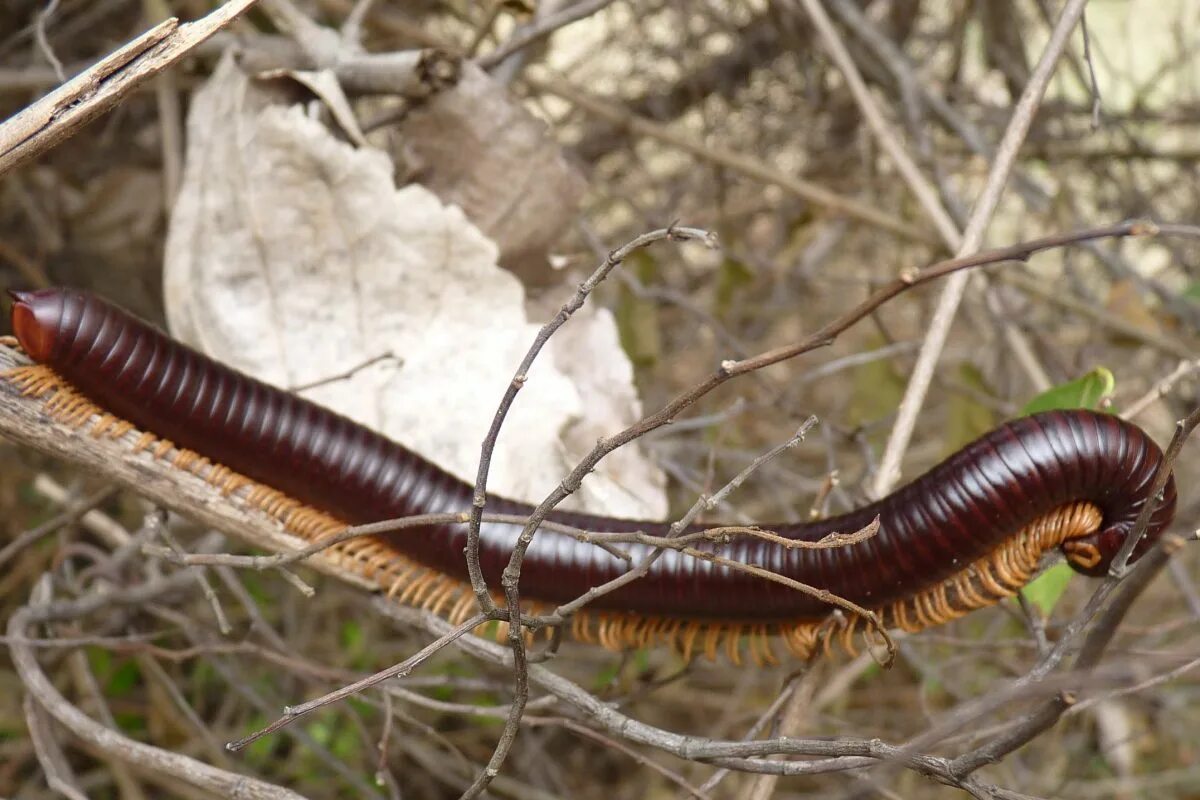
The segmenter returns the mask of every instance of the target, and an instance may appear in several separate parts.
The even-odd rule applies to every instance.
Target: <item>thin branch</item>
[[[595,14],[612,4],[613,0],[580,0],[553,14],[547,16],[530,25],[523,26],[508,40],[492,51],[476,59],[476,63],[485,70],[490,70],[517,52],[542,40],[564,27]]]
[[[100,511],[93,509],[85,512],[79,519],[80,524],[111,548],[117,549],[127,545],[130,540],[129,532],[119,523]],[[70,491],[45,473],[40,473],[35,476],[32,485],[33,491],[43,498],[59,506],[68,506],[72,499]],[[4,363],[4,355],[0,352],[0,363]]]
[[[746,741],[713,739],[681,734],[655,727],[623,714],[619,709],[600,700],[571,681],[538,664],[528,664],[528,676],[530,680],[573,708],[593,725],[623,739],[655,748],[689,761],[701,761],[740,770],[790,775],[817,774],[864,768],[900,757],[906,765],[920,773],[960,787],[964,782],[950,774],[948,760],[936,756],[905,753],[902,748],[877,739],[788,737]],[[442,635],[454,627],[435,615],[378,599],[372,604],[379,613],[410,625],[417,625],[436,635]],[[512,651],[505,646],[473,636],[464,636],[455,641],[456,646],[485,661],[512,669]],[[768,755],[810,756],[815,761],[757,761]]]
[[[390,351],[385,351],[369,358],[340,372],[311,381],[290,387],[291,392],[298,394],[320,387],[352,378],[362,371],[382,362],[392,362],[393,367],[397,369],[403,366],[403,360]]]
[[[470,578],[480,609],[490,615],[495,609],[483,578],[479,561],[480,521],[486,501],[486,486],[493,451],[503,423],[518,393],[525,383],[533,363],[547,341],[584,303],[593,290],[620,264],[634,252],[662,239],[677,241],[699,240],[711,247],[716,247],[715,237],[707,231],[693,228],[679,228],[672,226],[640,236],[608,255],[598,268],[580,285],[575,293],[560,309],[557,315],[540,329],[504,394],[483,443],[473,496],[472,518],[469,525],[466,558]],[[463,795],[463,800],[479,796],[498,774],[515,738],[528,696],[525,647],[518,587],[521,561],[536,531],[554,505],[543,501],[532,513],[501,576],[501,585],[505,596],[509,626],[508,637],[514,660],[514,698],[503,730],[486,767]]]
[[[215,33],[228,25],[255,4],[258,0],[229,0],[206,17],[181,25],[175,17],[165,21],[125,45],[0,125],[0,175],[54,147],[80,130],[84,125],[112,108],[142,83],[177,62]]]
[[[598,742],[625,755],[637,763],[661,775],[684,790],[688,796],[703,800],[713,800],[704,789],[693,786],[680,774],[660,764],[617,740],[573,720],[560,717],[537,717],[525,716],[525,723],[532,726],[543,725],[555,725],[571,731],[581,736]]]
[[[1042,282],[1024,275],[1007,274],[999,276],[999,280],[1016,287],[1042,301],[1079,315],[1122,336],[1128,337],[1178,358],[1191,360],[1196,352],[1195,347],[1146,329],[1061,291],[1054,291]]]
[[[634,115],[617,105],[597,98],[560,79],[542,75],[525,74],[524,81],[536,90],[561,97],[589,114],[625,128],[638,135],[652,138],[714,164],[768,185],[773,185],[826,210],[887,231],[907,240],[929,242],[931,238],[928,233],[889,214],[884,213],[867,203],[840,195],[812,182],[792,175],[750,156],[707,145],[643,117]]]
[[[181,566],[226,566],[261,571],[282,568],[308,559],[336,545],[358,538],[422,527],[451,524],[468,524],[470,512],[422,514],[350,527],[319,539],[300,549],[268,556],[209,553],[186,554],[174,552],[167,548],[151,545],[143,545],[143,552]],[[592,532],[554,521],[544,521],[541,528],[572,537],[581,542],[593,544],[615,557],[627,562],[631,561],[630,555],[613,544],[642,541],[646,534]],[[734,526],[701,533],[714,540],[727,539],[732,536],[743,535],[767,538],[774,536],[770,532]],[[489,513],[482,516],[484,522],[524,526],[528,521],[528,516]],[[832,543],[822,546],[836,546]]]
[[[212,609],[220,631],[223,635],[227,636],[231,634],[233,629],[225,613],[222,605],[203,568],[196,568],[192,573],[206,600]],[[167,515],[165,510],[160,507],[152,510],[146,517],[143,527],[151,532],[151,536],[157,536],[167,543],[167,548],[178,557],[184,553],[182,547],[166,527]]]
[[[46,711],[37,702],[32,694],[26,694],[22,703],[26,724],[35,755],[46,779],[47,786],[70,800],[88,800],[82,789],[54,734],[50,718]]]
[[[898,134],[887,121],[822,4],[817,0],[800,0],[820,35],[822,41],[842,73],[853,96],[875,136],[897,168],[911,192],[931,219],[947,249],[960,255],[965,252],[963,235],[951,214],[939,198],[937,189],[921,171],[902,143]],[[1018,359],[1040,392],[1051,385],[1044,370],[1033,355],[1033,348],[1020,330],[1011,324],[1005,324],[1003,333],[1009,340]],[[995,301],[989,294],[989,302]]]
[[[526,382],[529,369],[549,338],[580,308],[593,290],[614,269],[633,253],[656,242],[664,240],[681,241],[700,240],[710,247],[717,246],[712,233],[700,229],[671,226],[644,234],[610,253],[588,279],[581,284],[571,299],[561,307],[556,316],[541,328],[506,390],[481,447],[481,455],[476,477],[467,537],[466,560],[471,584],[481,611],[489,612],[495,608],[479,563],[480,529],[483,513],[487,500],[486,490],[492,455],[500,430],[517,394]],[[536,525],[544,523],[545,514],[541,514]],[[535,524],[531,519],[529,525]]]
[[[757,538],[785,550],[801,549],[806,550],[816,550],[838,548],[859,543],[877,535],[879,526],[876,520],[856,531],[848,532],[833,531],[815,542],[781,536],[768,530],[758,528],[732,525],[714,527],[682,534],[676,537],[650,535],[638,532],[628,533],[604,533],[588,534],[584,541],[594,540],[615,543],[636,543],[658,548],[682,550],[696,541],[710,541],[720,544],[726,544],[738,537]]]
[[[1144,395],[1128,405],[1121,413],[1122,419],[1133,420],[1154,403],[1166,396],[1180,380],[1200,370],[1200,359],[1193,360],[1189,358],[1180,362],[1173,371],[1157,382]]]
[[[787,695],[787,700],[781,707],[776,732],[779,737],[794,737],[802,734],[806,720],[810,718],[812,697],[822,673],[817,664],[810,664],[809,669],[798,675],[792,676],[781,695]],[[748,788],[746,795],[747,800],[770,800],[777,787],[780,775],[759,775]]]
[[[10,385],[0,383],[0,431],[43,450],[87,465],[101,475],[113,476],[155,499],[216,527],[272,549],[297,549],[294,537],[263,538],[263,531],[276,527],[263,514],[239,508],[236,498],[218,497],[203,479],[141,456],[129,455],[127,443],[96,439],[71,428],[47,421],[37,400],[19,397]],[[910,288],[957,270],[1005,260],[1022,259],[1042,249],[1061,246],[1093,238],[1153,233],[1153,226],[1132,222],[1075,233],[1055,236],[962,259],[952,259],[921,270],[909,270],[856,307],[803,340],[739,362],[728,362],[714,376],[628,431],[604,442],[592,456],[597,460],[619,444],[618,437],[660,427],[710,389],[736,375],[790,358],[825,344],[883,304]],[[855,764],[873,763],[897,751],[893,747],[851,743],[850,747],[828,753],[829,762],[765,764],[754,767],[785,772],[815,772],[853,768]],[[696,748],[695,740],[678,741],[679,751],[693,758],[757,758],[732,750],[712,752]],[[942,762],[923,756],[904,762],[912,768],[942,774]],[[628,717],[620,718],[614,733],[639,730]],[[0,362],[14,363],[9,351],[0,350]],[[358,575],[337,572],[360,585],[365,582]],[[591,710],[603,714],[605,707],[598,702]],[[779,755],[794,754],[787,743]],[[530,673],[540,683],[544,673],[536,671]]]
[[[1175,431],[1155,474],[1148,499],[1142,506],[1130,532],[1126,537],[1110,565],[1109,574],[1114,580],[1123,577],[1130,557],[1148,528],[1150,519],[1161,503],[1167,482],[1172,478],[1176,461],[1185,443],[1200,423],[1200,405],[1186,417],[1177,421]]]
[[[485,16],[482,22],[477,25],[472,39],[466,48],[464,54],[468,58],[475,58],[479,48],[492,32],[496,22],[504,9],[504,3],[492,0],[485,7]]]
[[[246,798],[250,800],[303,800],[302,796],[288,789],[253,778],[213,767],[188,756],[144,744],[96,722],[70,703],[45,675],[37,661],[32,647],[24,643],[29,628],[35,624],[69,612],[95,608],[114,602],[121,592],[96,596],[85,603],[59,604],[47,606],[26,606],[19,609],[8,619],[7,644],[18,675],[35,702],[75,736],[101,750],[109,756],[158,774],[168,775],[219,796]],[[126,594],[139,599],[156,595],[173,586],[172,582],[164,580],[152,585],[138,587],[139,591]]]
[[[1086,0],[1068,0],[1037,65],[1013,111],[1007,128],[993,158],[985,186],[976,202],[957,252],[961,256],[974,252],[982,245],[985,232],[998,205],[1017,157],[1058,61],[1086,5]],[[900,405],[897,417],[873,484],[873,495],[880,497],[890,492],[900,478],[900,465],[910,440],[936,366],[966,287],[967,275],[951,277],[945,285],[929,324],[927,334]]]
[[[1173,534],[1165,535],[1131,570],[1125,565],[1145,532],[1184,444],[1200,422],[1200,406],[1187,417],[1178,421],[1175,433],[1156,472],[1149,497],[1112,563],[1108,577],[1095,592],[1085,607],[1066,627],[1055,645],[1023,679],[1026,684],[1043,679],[1064,657],[1084,631],[1088,631],[1074,664],[1075,671],[1086,671],[1097,664],[1130,607],[1169,560],[1184,544],[1183,538]],[[1073,693],[1061,692],[986,744],[955,759],[951,766],[954,774],[964,776],[1022,746],[1053,725],[1076,701]],[[1115,594],[1114,600],[1100,613],[1106,601]]]
[[[50,64],[59,83],[63,83],[67,80],[63,65],[55,53],[49,42],[46,32],[46,24],[51,16],[57,11],[60,0],[50,0],[46,7],[37,13],[34,29],[34,37],[38,48]]]
[[[477,614],[444,634],[409,658],[400,663],[337,689],[311,701],[285,708],[282,716],[266,726],[241,739],[228,743],[225,747],[231,751],[238,751],[264,736],[279,730],[310,712],[334,703],[373,687],[385,681],[406,676],[421,664],[455,640],[487,621],[489,617],[485,614]]]
[[[536,509],[518,539],[501,579],[509,614],[509,643],[514,655],[514,701],[510,715],[489,764],[464,797],[476,797],[499,771],[516,734],[528,691],[526,654],[520,625],[519,580],[521,561],[538,527],[553,508],[575,490],[605,455],[650,431],[670,422],[678,413],[730,378],[768,366],[832,342],[837,335],[864,317],[880,305],[913,286],[953,272],[997,260],[1024,258],[1041,249],[1066,243],[1062,234],[1013,247],[942,262],[922,272],[905,272],[891,284],[880,289],[860,305],[796,345],[788,345],[742,361],[722,363],[721,369],[656,412],[612,437],[601,440]],[[481,513],[485,497],[486,466],[505,413],[525,380],[530,365],[547,338],[563,323],[567,305],[557,318],[542,329],[510,385],[485,442],[476,488],[475,509]],[[478,601],[486,613],[493,608],[478,562],[478,524],[473,521],[468,540],[467,559]],[[1147,223],[1133,222],[1106,227],[1105,234],[1111,236],[1153,232],[1155,228]],[[598,590],[610,591],[626,577],[622,574]],[[608,272],[603,264],[584,286]],[[876,615],[870,614],[867,619],[875,628],[882,628]],[[1094,237],[1093,233],[1071,236],[1072,242]],[[572,302],[584,302],[583,286]],[[595,586],[580,598],[585,603],[596,590]],[[887,638],[889,654],[894,653],[894,644]]]
[[[355,47],[348,48],[344,41],[339,45],[305,47],[297,41],[276,35],[255,34],[230,37],[230,44],[238,47],[240,66],[248,73],[274,73],[281,70],[330,70],[349,95],[383,95],[415,101],[424,100],[437,93],[453,88],[461,78],[462,59],[441,49],[417,49],[370,53],[361,52]]]
[[[939,200],[936,189],[925,177],[905,149],[896,133],[885,119],[848,51],[819,0],[799,0],[819,34],[822,42],[845,79],[849,89],[875,137],[895,165],[912,193],[930,218],[948,249],[961,251],[962,236],[950,215]]]
[[[106,502],[116,493],[117,488],[109,486],[81,499],[69,501],[65,510],[37,526],[19,534],[0,550],[0,568],[13,557],[43,537],[77,521],[97,506]]]
[[[1085,671],[1096,665],[1111,639],[1112,634],[1131,606],[1168,561],[1185,544],[1182,538],[1169,533],[1142,559],[1121,586],[1121,591],[1087,636],[1074,665],[1075,671]],[[1057,723],[1058,719],[1077,702],[1077,694],[1065,688],[986,744],[956,758],[948,764],[951,774],[957,777],[965,777],[982,767],[998,761],[1008,754],[1026,744]]]
[[[1101,114],[1102,100],[1092,56],[1090,33],[1085,12],[1080,14],[1080,24],[1083,41],[1084,51],[1083,58],[1088,70],[1089,80],[1089,86],[1092,96],[1092,117],[1091,121],[1093,130],[1099,130],[1101,123]]]
[[[1025,260],[1036,252],[1090,239],[1151,234],[1156,230],[1151,223],[1132,221],[1076,233],[1046,237],[1017,245],[979,253],[975,255],[939,262],[924,269],[903,272],[900,277],[879,289],[857,306],[795,344],[782,346],[743,360],[723,362],[719,370],[700,383],[678,395],[659,410],[613,436],[603,439],[574,469],[538,510],[543,515],[564,498],[607,454],[650,431],[671,423],[675,417],[708,393],[732,378],[785,361],[833,342],[838,336],[890,300],[909,289],[958,271],[987,264]]]

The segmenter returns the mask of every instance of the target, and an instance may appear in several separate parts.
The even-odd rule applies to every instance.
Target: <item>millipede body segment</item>
[[[787,548],[761,538],[739,537],[728,543],[696,541],[692,547],[830,591],[880,614],[886,625],[917,631],[1012,595],[1031,578],[1045,552],[1059,547],[1077,572],[1103,575],[1147,500],[1163,453],[1143,430],[1112,415],[1075,410],[1043,413],[1011,421],[970,444],[903,488],[858,510],[816,522],[760,526],[789,539],[816,541],[833,532],[852,533],[879,517],[878,534],[854,544],[826,549]],[[239,373],[171,339],[155,328],[83,291],[51,289],[14,293],[13,326],[21,346],[39,366],[19,368],[10,377],[31,394],[45,395],[60,418],[94,422],[93,433],[125,433],[133,426],[146,432],[138,444],[203,474],[227,491],[249,484],[249,498],[309,539],[354,524],[419,514],[470,510],[472,487],[389,439],[323,407]],[[779,634],[789,651],[804,657],[836,634],[849,643],[861,621],[832,614],[830,605],[790,587],[669,549],[644,577],[594,601],[573,623],[575,636],[616,647],[664,642],[713,652],[723,645],[736,660],[743,639],[756,659],[774,660],[768,636]],[[401,599],[462,620],[475,610],[463,556],[467,527],[447,524],[410,529],[335,546],[367,574],[378,576]],[[542,529],[525,556],[521,574],[521,595],[543,608],[561,604],[631,568],[628,564],[590,543]],[[495,589],[521,528],[510,524],[483,523],[480,556],[485,579]],[[667,535],[666,523],[557,511],[549,519],[586,530]],[[1133,557],[1140,555],[1169,524],[1175,509],[1175,486],[1171,480]],[[526,515],[529,504],[489,497],[488,512]],[[622,545],[637,563],[651,551],[648,545]]]

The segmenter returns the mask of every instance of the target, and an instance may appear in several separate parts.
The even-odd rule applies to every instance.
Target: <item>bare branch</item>
[[[521,50],[548,37],[560,29],[582,19],[592,16],[612,4],[613,0],[582,0],[571,3],[566,7],[537,21],[533,24],[521,27],[511,38],[492,51],[476,59],[476,63],[485,69],[491,69]]]
[[[74,735],[95,746],[111,756],[156,773],[173,776],[195,786],[222,796],[233,796],[266,800],[300,800],[302,796],[285,788],[252,778],[216,768],[187,756],[144,744],[97,723],[74,706],[56,689],[38,664],[32,647],[24,643],[29,628],[37,622],[63,613],[65,608],[46,607],[46,611],[28,606],[18,610],[9,619],[7,629],[8,645],[17,673],[36,703]],[[145,587],[133,596],[144,597],[170,587],[168,582],[152,587]],[[115,597],[98,596],[96,605],[115,601]]]
[[[986,230],[997,207],[1020,149],[1070,35],[1082,15],[1087,0],[1068,0],[1038,63],[1013,111],[1007,128],[993,159],[986,184],[975,204],[957,252],[960,258],[981,248]],[[929,324],[927,334],[911,376],[873,486],[874,496],[884,496],[895,486],[900,476],[900,464],[912,434],[935,368],[966,287],[967,276],[962,274],[947,281]]]
[[[649,120],[631,114],[620,107],[596,98],[562,80],[540,74],[525,76],[525,81],[539,91],[559,96],[590,114],[608,122],[626,128],[636,134],[652,138],[719,166],[742,174],[753,180],[777,186],[794,195],[830,211],[884,230],[904,239],[926,242],[931,238],[927,233],[891,215],[879,211],[866,203],[842,196],[812,182],[783,172],[750,156],[706,145]]]
[[[116,51],[7,121],[0,126],[0,175],[58,145],[89,122],[112,108],[140,84],[174,64],[215,33],[229,24],[255,4],[258,0],[230,0],[201,20],[181,25],[175,17],[167,20]]]

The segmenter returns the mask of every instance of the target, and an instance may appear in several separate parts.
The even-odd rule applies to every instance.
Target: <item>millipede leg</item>
[[[735,625],[727,629],[724,634],[726,638],[726,651],[727,655],[734,666],[741,666],[741,635],[740,626]]]

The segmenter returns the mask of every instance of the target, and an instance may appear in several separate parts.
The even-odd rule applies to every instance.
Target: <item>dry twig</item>
[[[58,145],[95,118],[111,109],[139,85],[177,62],[215,33],[228,25],[255,4],[258,0],[230,0],[200,20],[182,25],[174,18],[165,21],[111,54],[7,121],[0,126],[0,175]]]

